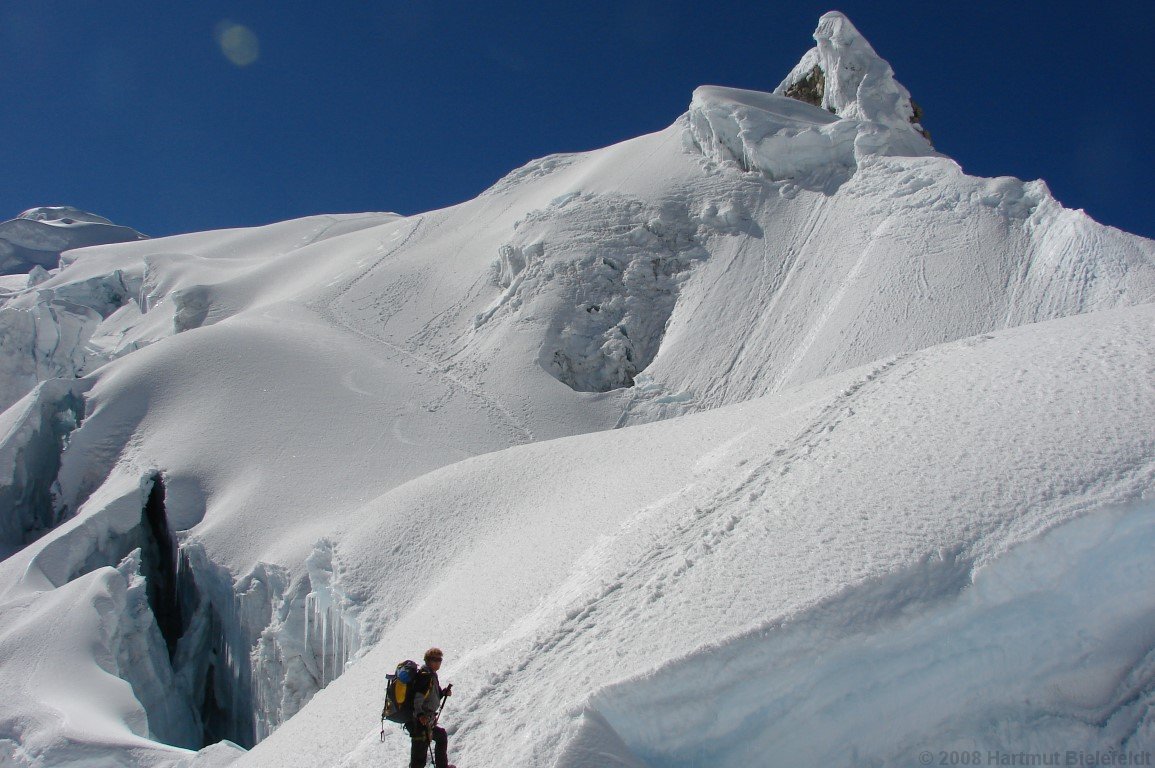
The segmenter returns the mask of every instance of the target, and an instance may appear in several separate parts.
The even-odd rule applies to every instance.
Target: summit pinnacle
[[[873,48],[846,16],[838,12],[828,12],[821,17],[813,36],[817,46],[808,51],[774,92],[813,104],[841,117],[868,121],[915,131],[929,139],[920,123],[921,111],[912,101],[908,90],[895,80],[892,68]]]

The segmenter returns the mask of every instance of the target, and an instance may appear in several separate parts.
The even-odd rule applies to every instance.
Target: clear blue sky
[[[974,175],[1044,178],[1061,202],[1125,230],[1155,237],[1155,154],[1150,149],[1155,68],[1155,2],[945,2],[872,0],[702,3],[677,0],[614,0],[610,2],[379,2],[344,0],[315,3],[276,1],[39,0],[4,3],[0,10],[1,220],[35,205],[72,204],[155,236],[202,229],[252,225],[316,213],[382,210],[415,213],[470,199],[511,169],[548,153],[593,149],[662,128],[686,109],[694,86],[710,83],[770,91],[809,47],[818,16],[829,9],[845,11],[922,106],[936,145]],[[259,49],[233,26],[229,60],[221,46],[224,21],[250,29]]]

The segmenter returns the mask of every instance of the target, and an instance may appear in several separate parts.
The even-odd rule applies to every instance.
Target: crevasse
[[[171,529],[166,507],[165,477],[156,473],[141,479],[138,489],[73,522],[37,565],[49,578],[69,582],[111,565],[122,584],[114,590],[115,600],[104,609],[113,668],[109,670],[129,683],[142,711],[134,731],[164,744],[194,750],[225,740],[248,749],[267,736],[341,673],[363,643],[354,603],[345,596],[335,575],[333,547],[328,541],[318,544],[302,577],[292,582],[285,567],[261,563],[240,579],[212,561],[195,536]],[[72,563],[47,567],[65,552]],[[136,505],[135,524],[125,513]]]

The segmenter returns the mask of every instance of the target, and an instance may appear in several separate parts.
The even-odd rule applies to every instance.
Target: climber
[[[433,746],[435,768],[456,768],[448,763],[447,750],[447,731],[437,723],[443,701],[452,694],[452,684],[441,689],[437,673],[443,660],[443,652],[434,646],[424,653],[424,665],[420,671],[420,677],[428,679],[428,685],[413,695],[413,717],[405,726],[412,739],[410,768],[425,768],[431,741]]]

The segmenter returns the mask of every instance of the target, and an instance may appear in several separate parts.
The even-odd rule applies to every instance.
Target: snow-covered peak
[[[144,235],[131,228],[118,225],[103,217],[69,206],[49,206],[29,209],[13,219],[0,223],[0,274],[23,274],[36,267],[51,269],[57,266],[62,252],[78,248],[147,239]]]
[[[839,12],[829,12],[822,16],[814,33],[816,46],[807,52],[780,85],[775,89],[775,93],[804,101],[826,109],[841,117],[881,123],[893,127],[905,127],[926,135],[919,123],[921,115],[913,103],[906,88],[896,81],[890,64],[882,59],[846,16]]]
[[[696,89],[688,113],[689,142],[711,161],[763,174],[773,180],[792,180],[802,187],[831,191],[848,180],[868,156],[917,157],[936,154],[919,120],[921,114],[905,88],[895,80],[891,66],[879,56],[843,13],[831,12],[823,16],[814,35],[817,45],[806,53],[784,81],[770,94],[710,86]]]
[[[76,226],[86,223],[113,224],[110,220],[95,214],[70,206],[41,206],[24,211],[17,218],[43,222],[55,226]]]

